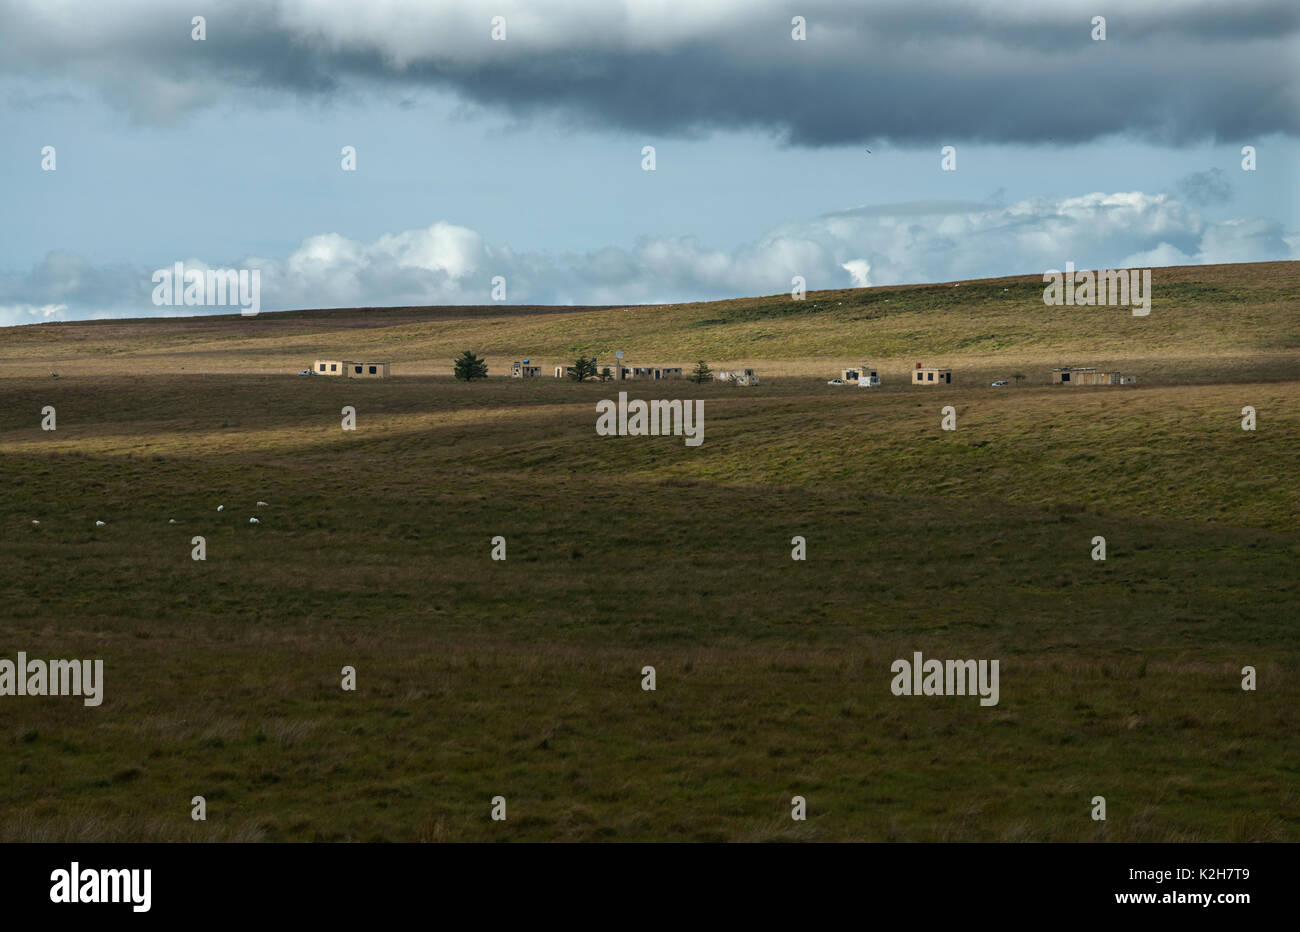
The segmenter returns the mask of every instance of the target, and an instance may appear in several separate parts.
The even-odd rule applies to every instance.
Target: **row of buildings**
[[[1058,367],[1051,371],[1051,384],[1090,385],[1136,385],[1137,377],[1114,371],[1104,371],[1091,367]],[[315,374],[351,378],[385,378],[390,375],[389,364],[385,362],[361,362],[342,360],[316,360],[311,371]],[[680,379],[684,376],[682,367],[653,365],[626,366],[620,361],[607,368],[614,381]],[[952,370],[948,368],[925,367],[917,362],[910,382],[915,385],[945,385],[952,383]],[[842,368],[841,380],[863,386],[879,386],[881,382],[876,368],[864,363],[859,366]],[[759,384],[759,376],[752,367],[714,372],[714,380],[745,386]],[[542,375],[543,367],[526,360],[512,362],[510,374],[513,378],[536,378]],[[569,378],[575,368],[571,365],[556,365],[553,372],[556,378]]]
[[[840,379],[847,383],[854,383],[864,387],[880,386],[881,381],[876,368],[865,363],[859,366],[841,369]],[[951,369],[939,368],[927,368],[917,363],[912,375],[912,384],[926,385],[951,384],[952,373]]]
[[[385,378],[390,376],[389,364],[385,362],[360,362],[345,360],[318,360],[314,360],[311,373],[317,375],[353,378]],[[682,367],[655,365],[627,366],[620,361],[607,368],[615,381],[681,379],[684,375]],[[717,380],[742,385],[756,385],[760,380],[754,369],[723,370],[712,375]],[[528,360],[522,360],[511,363],[510,375],[514,378],[537,378],[541,376],[543,367]],[[554,369],[555,378],[567,378],[573,374],[574,365],[556,365]]]
[[[1102,371],[1092,367],[1059,367],[1051,371],[1051,384],[1092,385],[1125,385],[1136,384],[1138,377],[1117,372]],[[947,368],[926,367],[917,362],[912,373],[911,383],[915,385],[946,385],[952,383],[952,370]],[[854,382],[861,386],[876,386],[881,384],[877,369],[867,364],[842,369],[840,378],[845,382]]]
[[[676,366],[650,365],[632,366],[624,365],[620,360],[609,366],[599,367],[599,371],[609,370],[610,376],[614,381],[636,380],[641,381],[679,379],[684,378],[684,369]],[[757,385],[760,378],[752,368],[733,370],[725,370],[713,373],[715,380],[741,385]],[[511,362],[510,377],[524,379],[541,377],[542,366],[534,364],[529,360]],[[568,378],[572,376],[575,367],[571,365],[555,365],[554,378]]]
[[[679,367],[648,365],[649,366],[625,366],[619,361],[611,366],[599,367],[603,369],[609,369],[611,376],[615,381],[642,380],[679,379],[683,377],[683,369]],[[526,359],[522,364],[518,362],[512,363],[511,376],[518,378],[538,377],[541,371],[541,366],[531,366]],[[554,370],[555,378],[568,378],[572,376],[575,367],[571,365],[555,365]]]

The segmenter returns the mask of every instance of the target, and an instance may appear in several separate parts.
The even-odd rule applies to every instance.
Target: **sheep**
[[[100,527],[105,526],[105,522],[101,520],[96,520],[95,525],[96,527]]]
[[[268,507],[268,503],[267,503],[263,501],[258,501],[256,504],[257,507]]]
[[[40,523],[40,521],[35,519],[30,522],[34,526],[38,526]]]
[[[224,509],[224,505],[219,505],[217,508],[217,512],[222,512]]]
[[[258,518],[254,517],[250,517],[249,522],[251,524],[259,524],[260,522]]]

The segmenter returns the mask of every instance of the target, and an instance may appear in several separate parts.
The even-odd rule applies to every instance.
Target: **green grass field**
[[[1045,308],[1033,279],[810,294],[802,305],[779,298],[638,309],[403,309],[33,326],[0,331],[0,657],[104,658],[105,702],[92,709],[74,697],[0,697],[0,841],[485,841],[489,840],[1300,841],[1300,482],[1300,263],[1157,269],[1151,317],[1138,319],[1123,309]],[[558,363],[619,348],[634,362],[756,364],[765,381],[755,389],[676,382],[609,385],[501,378],[510,358]],[[632,397],[703,399],[706,441],[596,436],[594,403],[622,390]],[[1000,699],[893,696],[890,663],[913,655],[1000,660]],[[315,357],[390,359],[394,378],[369,382],[293,377]],[[1047,386],[1052,365],[1112,365],[1140,376],[1135,387]],[[875,362],[887,384],[871,390],[825,385],[843,363]],[[445,374],[463,348],[488,354],[494,377],[466,385]],[[903,381],[914,360],[955,367],[953,387],[914,388]],[[357,431],[340,430],[342,406],[357,408]],[[790,820],[793,795],[807,798],[807,821]],[[57,431],[39,429],[44,405],[57,408]],[[192,536],[206,537],[207,561],[190,559]],[[207,821],[190,820],[194,795],[207,798]],[[495,795],[507,797],[508,820],[490,820]],[[956,409],[957,431],[940,430],[942,406]],[[357,691],[339,688],[344,665],[356,667]],[[791,560],[792,537],[807,538],[807,561]],[[489,558],[494,535],[507,538],[507,560]],[[1243,406],[1258,410],[1258,430],[1241,430]],[[1257,668],[1258,690],[1240,688],[1245,665]],[[1089,817],[1096,795],[1107,798],[1107,821]],[[1106,562],[1089,557],[1096,535],[1107,538]],[[656,667],[657,690],[641,689],[643,666]],[[1019,370],[1023,385],[988,388]]]

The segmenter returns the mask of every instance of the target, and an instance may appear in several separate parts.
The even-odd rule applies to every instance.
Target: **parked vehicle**
[[[841,386],[847,384],[841,379],[832,379],[827,382],[828,385]]]
[[[315,376],[315,371],[308,369],[306,370],[302,370],[296,374],[300,376]]]
[[[991,383],[991,387],[1004,387],[1009,384],[1007,380],[998,380]]]

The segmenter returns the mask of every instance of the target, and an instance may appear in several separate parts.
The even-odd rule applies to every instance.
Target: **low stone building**
[[[923,385],[951,384],[952,378],[952,369],[924,367],[918,362],[913,373],[912,384]]]
[[[359,362],[343,360],[315,360],[312,372],[318,375],[337,376],[351,378],[385,378],[389,376],[389,364],[385,362]]]
[[[1091,385],[1113,385],[1136,384],[1136,376],[1126,376],[1118,372],[1111,372],[1101,371],[1093,367],[1060,367],[1052,370],[1051,377],[1051,384]]]
[[[683,377],[683,368],[657,365],[633,366],[625,366],[620,362],[611,367],[611,373],[615,381],[636,380],[679,379]]]
[[[841,379],[846,382],[854,382],[861,386],[875,386],[881,383],[876,369],[866,364],[855,367],[842,369]]]
[[[744,386],[751,386],[759,384],[759,377],[755,370],[751,368],[724,370],[715,373],[714,378],[718,381]]]

